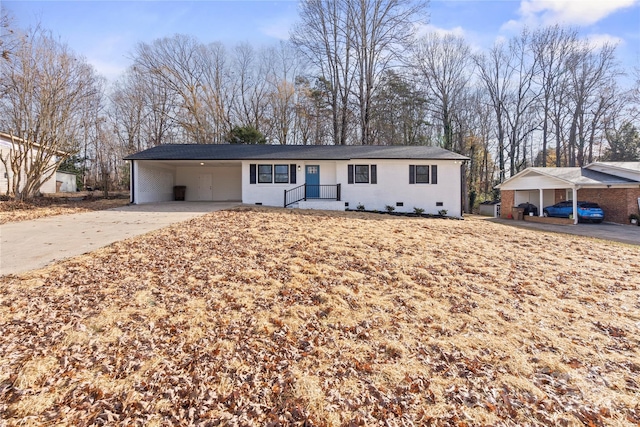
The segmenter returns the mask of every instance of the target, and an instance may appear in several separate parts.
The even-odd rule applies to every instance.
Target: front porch
[[[314,203],[315,206],[320,206],[319,201],[330,201],[341,202],[341,184],[311,184],[306,183],[288,190],[284,189],[284,208],[297,204],[299,208],[300,203],[309,201]]]

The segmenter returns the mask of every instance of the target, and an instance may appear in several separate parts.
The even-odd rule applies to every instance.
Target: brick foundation
[[[578,190],[578,200],[598,203],[605,213],[605,221],[623,224],[629,224],[629,215],[633,213],[638,214],[638,198],[640,198],[640,188],[614,189],[616,188],[599,188],[595,189],[582,189]]]
[[[534,216],[525,216],[522,218],[526,221],[531,222],[551,224],[562,225],[573,225],[575,220],[567,218],[542,217]]]

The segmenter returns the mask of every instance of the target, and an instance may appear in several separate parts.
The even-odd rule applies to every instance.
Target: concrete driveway
[[[241,204],[238,202],[168,202],[128,206],[107,210],[67,215],[61,215],[33,220],[0,225],[0,275],[16,274],[43,267],[53,262],[86,253],[108,245],[114,242],[139,235],[179,222],[185,221],[213,211],[232,208]]]
[[[576,225],[564,225],[548,224],[524,221],[516,221],[507,219],[473,216],[476,218],[484,218],[491,221],[513,226],[532,229],[583,236],[635,245],[640,245],[640,227],[635,226],[610,223],[595,224],[589,223],[580,223]]]

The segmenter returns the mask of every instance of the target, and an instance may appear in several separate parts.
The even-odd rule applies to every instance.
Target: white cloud
[[[607,34],[592,34],[587,36],[587,40],[590,46],[594,48],[599,48],[607,44],[620,45],[624,44],[624,40],[618,37]]]
[[[267,36],[280,40],[289,40],[289,33],[290,29],[288,25],[275,24],[271,25],[260,27],[260,31]]]
[[[270,20],[268,24],[263,25],[259,27],[260,32],[270,37],[280,40],[289,40],[290,32],[293,26],[297,19],[297,15],[287,14]]]
[[[521,18],[519,22],[530,26],[537,25],[548,25],[556,23],[574,25],[591,25],[618,11],[638,4],[640,0],[522,0],[520,5],[519,12]],[[510,21],[503,26],[513,26],[513,22]]]
[[[419,38],[430,33],[435,33],[441,36],[449,34],[464,38],[466,34],[464,29],[462,27],[458,26],[448,29],[435,26],[431,24],[418,24],[415,29],[416,34]]]
[[[92,58],[91,57],[86,59],[95,69],[98,74],[105,77],[109,81],[114,81],[123,74],[126,70],[127,66],[126,61],[123,57],[121,61],[105,60],[106,59]]]

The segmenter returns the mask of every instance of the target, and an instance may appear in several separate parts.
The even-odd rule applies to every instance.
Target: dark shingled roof
[[[437,147],[419,146],[331,146],[271,145],[213,144],[169,144],[157,146],[128,156],[124,160],[339,160],[362,159],[405,159],[428,160],[468,160],[468,157]]]

